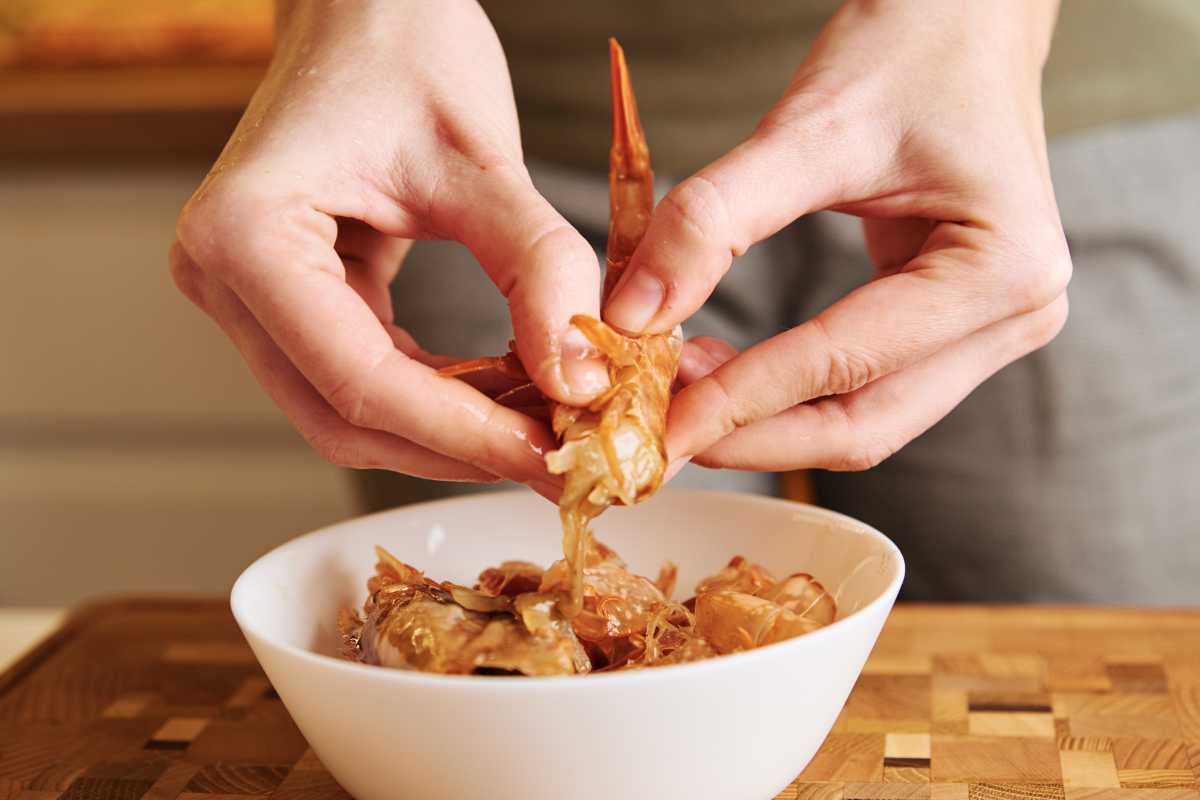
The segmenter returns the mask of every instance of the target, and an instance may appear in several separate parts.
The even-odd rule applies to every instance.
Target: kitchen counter
[[[50,633],[60,624],[66,613],[60,609],[36,608],[10,608],[0,607],[0,672],[4,671],[25,652]]]
[[[778,797],[784,800],[1200,800],[1200,611],[1029,606],[901,605],[894,610],[848,701],[814,760]],[[312,753],[257,665],[231,617],[227,602],[144,598],[93,605],[0,679],[0,798],[151,797],[168,800],[201,792],[269,797],[273,800],[343,800],[347,797]],[[56,612],[0,612],[2,638],[45,628]],[[5,751],[5,741],[28,745]]]

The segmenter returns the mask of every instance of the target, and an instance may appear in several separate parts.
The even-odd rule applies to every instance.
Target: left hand
[[[1041,113],[1040,80],[1057,9],[1046,0],[976,3],[849,0],[825,28],[785,94],[747,141],[673,189],[656,209],[646,236],[605,311],[607,321],[629,332],[666,332],[701,307],[735,256],[807,213],[827,208],[860,216],[876,277],[809,321],[737,354],[723,342],[704,338],[689,343],[679,367],[683,388],[671,406],[666,447],[673,461],[691,457],[707,466],[777,471],[813,467],[856,471],[876,465],[939,420],[990,374],[1051,340],[1065,323],[1071,264],[1051,185]]]

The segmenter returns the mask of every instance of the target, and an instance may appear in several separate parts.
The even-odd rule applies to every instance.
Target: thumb
[[[744,253],[751,245],[771,235],[806,213],[835,204],[839,191],[832,167],[836,160],[832,143],[820,136],[803,136],[805,130],[815,126],[769,124],[770,115],[751,138],[672,189],[655,208],[647,232],[605,308],[605,319],[618,328],[635,333],[668,331],[699,309],[731,265],[732,257]]]
[[[599,317],[600,270],[596,254],[586,240],[537,192],[524,170],[500,169],[478,179],[445,216],[449,233],[471,250],[509,303],[518,356],[533,380],[546,395],[563,403],[584,404],[610,386],[606,367],[581,332],[570,324],[571,317],[577,314]]]

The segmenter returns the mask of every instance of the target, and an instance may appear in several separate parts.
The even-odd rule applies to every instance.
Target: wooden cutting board
[[[1200,800],[1200,611],[1141,611],[1051,608],[904,606],[897,608],[833,731],[811,764],[779,797],[811,800]],[[174,800],[224,800],[231,797],[321,800],[346,796],[309,749],[243,642],[224,602],[139,599],[93,605],[74,616],[61,630],[0,677],[0,800]]]

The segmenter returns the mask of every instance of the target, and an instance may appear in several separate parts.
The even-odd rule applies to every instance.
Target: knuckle
[[[1059,334],[1068,322],[1070,306],[1068,294],[1065,290],[1058,298],[1047,307],[1046,311],[1048,319],[1047,324],[1047,342]]]
[[[821,341],[820,350],[826,354],[823,375],[818,373],[813,381],[815,385],[806,393],[808,398],[851,393],[881,376],[882,369],[876,358],[864,353],[857,352],[837,342],[819,315],[811,320],[811,324]]]
[[[369,393],[365,377],[355,376],[350,376],[345,378],[333,387],[326,396],[326,400],[343,420],[356,427],[369,427],[368,423],[367,402]]]
[[[834,395],[851,393],[875,379],[877,371],[872,360],[843,349],[832,351],[828,358],[821,394]]]
[[[599,275],[599,266],[594,252],[585,240],[562,218],[553,212],[540,226],[531,229],[525,238],[528,244],[523,248],[525,267],[500,270],[494,280],[503,297],[510,299],[528,285],[531,277],[535,283],[538,278],[551,276],[568,280],[578,280],[580,265]]]
[[[477,124],[465,124],[462,120],[477,120],[472,114],[447,113],[438,115],[433,131],[437,149],[446,157],[471,172],[492,173],[502,177],[510,175],[529,177],[523,164],[513,159],[507,149],[496,143],[503,138],[495,135],[489,136]]]
[[[326,400],[334,409],[340,417],[354,427],[375,428],[377,420],[372,401],[375,395],[377,372],[397,350],[380,352],[365,369],[351,372],[342,377],[325,395]]]
[[[177,223],[177,237],[187,251],[206,272],[223,279],[247,263],[269,263],[270,257],[266,251],[280,226],[286,222],[288,201],[262,189],[239,186],[240,181],[230,180],[203,187],[184,206]]]
[[[1065,292],[1072,273],[1072,264],[1069,256],[1064,254],[1051,260],[1039,269],[1037,274],[1030,282],[1028,299],[1032,308],[1044,308]]]
[[[1061,332],[1067,321],[1069,314],[1069,302],[1065,292],[1042,309],[1032,314],[1026,327],[1024,344],[1026,349],[1030,351],[1038,349],[1050,343]]]
[[[728,217],[724,201],[717,187],[709,180],[701,176],[695,176],[678,185],[663,198],[662,205],[681,232],[701,242],[725,248],[728,237]]]
[[[835,471],[846,471],[859,472],[868,470],[877,466],[894,454],[895,450],[882,441],[866,440],[859,443],[844,455],[840,462],[831,467]]]
[[[1050,257],[1022,259],[1024,263],[1019,267],[1011,271],[1008,288],[1015,305],[1014,313],[1025,313],[1044,308],[1052,303],[1065,292],[1072,276],[1073,268],[1072,261],[1064,243],[1060,243],[1055,247],[1056,253]]]
[[[305,439],[313,450],[324,460],[340,467],[355,469],[361,467],[358,449],[350,445],[341,431],[337,427],[328,425],[318,425],[311,430],[302,432]]]
[[[1050,263],[1045,280],[1044,290],[1049,302],[1053,302],[1060,296],[1064,295],[1073,275],[1073,262],[1064,242],[1060,254]]]
[[[179,291],[192,303],[202,308],[205,304],[205,298],[203,290],[203,274],[195,263],[185,251],[180,243],[176,242],[171,248],[168,258],[169,270],[173,281]]]
[[[718,399],[720,411],[718,418],[719,427],[722,438],[743,427],[747,426],[761,417],[761,411],[753,401],[749,401],[724,382],[719,370],[701,379],[700,383],[707,385]]]
[[[222,210],[226,204],[225,193],[216,188],[206,189],[202,187],[185,204],[176,222],[176,234],[179,241],[189,253],[200,255],[206,252],[211,241],[220,238],[223,232],[219,222],[226,216]]]
[[[843,443],[825,467],[833,471],[859,472],[874,468],[900,449],[884,436],[861,429],[855,422],[849,408],[841,400],[834,398],[814,404],[822,417],[823,425],[839,433],[833,439]]]

